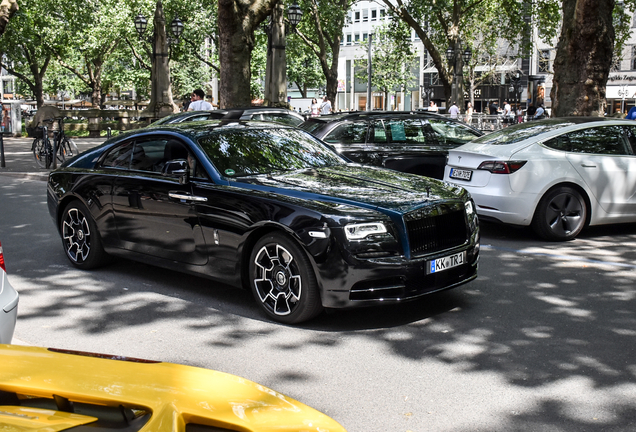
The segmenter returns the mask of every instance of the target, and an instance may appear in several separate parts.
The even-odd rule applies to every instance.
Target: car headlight
[[[386,227],[383,223],[379,222],[375,222],[371,223],[364,223],[350,224],[345,226],[345,233],[348,240],[360,240],[365,238],[370,235],[381,234],[387,233]]]
[[[469,201],[465,202],[465,210],[467,215],[470,216],[474,213],[474,209],[472,201]]]

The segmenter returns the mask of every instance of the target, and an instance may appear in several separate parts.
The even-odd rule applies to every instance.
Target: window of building
[[[352,33],[351,35],[350,33],[346,35],[346,45],[352,45]]]
[[[377,10],[373,9],[372,11],[371,9],[371,21],[376,21],[377,19]]]
[[[360,40],[360,35],[359,33],[355,33],[354,36],[354,42],[355,44],[359,44]]]
[[[541,50],[539,53],[539,72],[547,73],[550,72],[550,50]]]
[[[364,9],[362,12],[362,21],[364,22],[368,22],[369,16],[369,11],[368,9]]]
[[[360,11],[355,11],[354,14],[354,22],[360,22]]]
[[[348,11],[347,14],[346,22],[347,24],[351,24],[353,22],[352,19],[352,11]]]
[[[362,38],[363,42],[366,42],[368,39],[368,33],[363,33]]]
[[[384,19],[386,15],[386,9],[380,9],[380,19]]]
[[[635,45],[631,47],[631,68],[632,70],[636,70],[636,45]]]

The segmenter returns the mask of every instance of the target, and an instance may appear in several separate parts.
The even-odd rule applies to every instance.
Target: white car
[[[481,219],[531,227],[543,239],[561,241],[575,238],[585,226],[636,221],[636,122],[629,120],[580,117],[568,117],[521,123],[478,138],[449,152],[444,180],[462,186],[470,192],[477,206],[477,213]]]
[[[18,294],[10,284],[7,277],[2,248],[0,243],[0,344],[11,344],[17,317],[17,309],[19,297]]]

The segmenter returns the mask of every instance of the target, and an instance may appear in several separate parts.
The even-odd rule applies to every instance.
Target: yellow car
[[[331,418],[291,398],[253,382],[233,375],[211,370],[175,364],[82,352],[10,345],[0,345],[0,430],[52,432],[65,430],[98,432],[105,431],[132,432],[136,431],[239,432],[264,431],[340,432],[346,430]]]

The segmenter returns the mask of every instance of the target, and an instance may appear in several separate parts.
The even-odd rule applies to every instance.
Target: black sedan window
[[[250,129],[248,130],[216,130],[203,137],[199,138],[199,144],[219,171],[225,175],[234,177],[308,168],[329,166],[345,164],[343,159],[318,141],[301,131],[293,129]]]
[[[329,143],[350,144],[363,144],[366,142],[367,130],[367,122],[347,122],[336,127],[335,129],[325,136],[324,141]]]
[[[430,119],[428,122],[435,133],[443,138],[442,142],[457,144],[464,144],[480,136],[479,133],[458,122],[447,121],[438,119]]]

